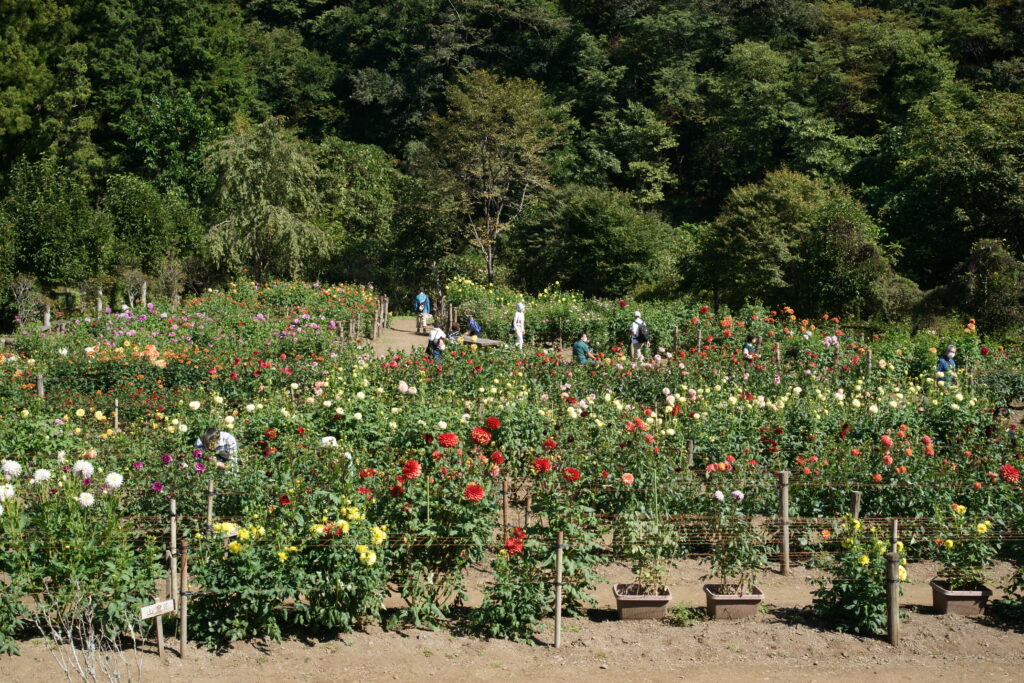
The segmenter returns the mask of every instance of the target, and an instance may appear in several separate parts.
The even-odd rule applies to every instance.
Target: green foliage
[[[937,558],[942,565],[938,576],[946,581],[950,590],[960,590],[984,583],[986,570],[992,566],[998,548],[991,522],[975,515],[968,516],[966,507],[955,503],[949,508],[940,510],[935,516],[936,537],[934,541]]]
[[[885,632],[887,620],[886,603],[886,554],[891,549],[885,539],[886,533],[880,526],[866,525],[859,520],[847,516],[846,520],[833,529],[825,543],[830,546],[814,559],[813,566],[822,571],[825,575],[808,579],[814,587],[813,609],[816,615],[830,623],[839,631],[867,635],[878,635]],[[900,580],[906,582],[905,557],[901,557]],[[903,555],[903,543],[897,543],[897,552]]]
[[[149,268],[165,256],[186,256],[201,243],[201,229],[195,210],[177,196],[162,194],[151,184],[137,176],[119,175],[110,179],[103,198],[102,206],[110,216],[114,237],[119,245],[112,256],[119,265],[138,269]]]
[[[316,220],[321,209],[320,172],[312,147],[286,128],[282,119],[269,119],[258,126],[239,121],[234,134],[213,143],[206,158],[205,167],[217,180],[216,196],[219,219],[211,229],[209,237],[210,254],[226,272],[237,273],[244,267],[257,279],[276,275],[291,276],[310,271],[309,262],[327,255],[329,247],[324,231]]]
[[[550,609],[550,591],[547,585],[549,576],[538,568],[538,558],[544,554],[541,543],[525,536],[519,539],[524,548],[518,551],[515,541],[511,542],[513,550],[502,549],[491,563],[492,579],[483,590],[483,601],[479,609],[472,611],[471,622],[475,629],[487,637],[503,638],[523,642],[531,642],[541,620]]]
[[[997,335],[1004,334],[1011,335],[1020,331],[1024,325],[1024,263],[1014,257],[1002,241],[990,239],[978,240],[972,247],[970,254],[958,268],[959,273],[950,290],[960,310],[968,313],[976,319],[979,329]]]
[[[709,575],[703,578],[718,580],[718,594],[732,593],[741,594],[754,592],[756,577],[767,564],[767,543],[764,533],[743,510],[744,494],[737,490],[728,495],[718,490],[713,496],[717,503],[713,505],[714,512],[708,525],[708,531],[712,546],[711,552],[705,559],[709,567]]]

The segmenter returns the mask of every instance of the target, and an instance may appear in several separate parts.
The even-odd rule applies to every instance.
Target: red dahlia
[[[404,489],[401,485],[395,484],[390,487],[389,492],[392,497],[399,497],[404,493]]]
[[[503,464],[505,462],[505,458],[500,451],[494,451],[490,457],[492,463],[499,465]]]
[[[571,467],[567,467],[563,469],[563,476],[566,480],[570,482],[574,482],[578,481],[580,477],[580,472],[576,469]]]
[[[494,431],[501,427],[501,422],[499,418],[495,417],[487,417],[485,422],[487,429]]]
[[[286,506],[291,504],[291,501],[287,494],[281,495],[279,499],[279,504],[282,506]]]
[[[438,442],[442,447],[449,448],[454,447],[458,444],[459,440],[457,435],[453,433],[443,433],[438,436]]]
[[[270,428],[265,431],[265,436],[269,439],[273,439],[277,437],[278,433],[276,429]]]
[[[552,468],[552,465],[550,460],[546,458],[537,458],[533,460],[532,465],[534,469],[537,473],[543,473],[550,472]]]
[[[469,502],[478,502],[484,499],[485,492],[483,487],[473,481],[465,487],[464,496]]]
[[[1012,464],[1004,464],[999,470],[999,474],[1003,481],[1016,484],[1020,479],[1020,473]]]
[[[376,470],[370,468],[367,468],[360,470],[359,475],[361,479],[364,479],[372,477],[376,474]]]
[[[545,449],[550,451],[555,449],[557,445],[553,439],[549,438],[544,441],[543,445]]]
[[[415,460],[410,460],[404,463],[402,471],[402,476],[407,480],[415,479],[420,476],[422,469],[420,464]]]
[[[472,429],[470,435],[473,442],[479,445],[487,445],[491,440],[491,434],[485,429],[478,427]]]
[[[515,555],[520,553],[523,551],[524,545],[523,541],[519,538],[513,537],[506,540],[504,545],[505,549],[509,555]]]

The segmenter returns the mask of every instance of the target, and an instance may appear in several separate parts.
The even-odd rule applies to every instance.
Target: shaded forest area
[[[732,306],[751,300],[793,305],[803,314],[831,312],[888,319],[967,313],[986,331],[1017,332],[1024,318],[1024,4],[1018,0],[887,0],[852,2],[785,0],[80,0],[11,0],[0,18],[0,294],[7,317],[30,316],[45,297],[75,303],[84,291],[148,277],[153,288],[172,295],[236,279],[299,278],[367,282],[401,297],[420,284],[437,289],[456,274],[536,292],[553,281],[592,296],[697,297]]]

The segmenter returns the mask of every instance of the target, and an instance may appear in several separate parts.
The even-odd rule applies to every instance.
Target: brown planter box
[[[959,590],[948,590],[948,582],[935,579],[929,583],[932,589],[933,603],[934,608],[941,614],[956,614],[968,616],[978,616],[984,613],[988,600],[992,593],[990,589],[980,584],[976,584],[968,588]]]
[[[710,617],[716,619],[740,619],[752,617],[758,613],[759,607],[764,598],[763,592],[755,585],[753,594],[720,594],[715,591],[722,589],[719,585],[709,584],[703,586],[706,597],[707,612]]]
[[[667,616],[668,604],[671,600],[671,592],[667,590],[664,594],[653,595],[639,593],[640,586],[636,584],[613,584],[613,592],[615,597],[619,619],[625,620],[640,619],[660,619]]]

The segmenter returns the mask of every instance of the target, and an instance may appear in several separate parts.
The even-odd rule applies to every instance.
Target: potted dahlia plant
[[[737,489],[727,496],[718,489],[713,495],[715,506],[708,531],[713,545],[710,554],[703,559],[709,566],[710,572],[702,579],[718,581],[704,585],[708,616],[718,619],[736,619],[750,617],[757,613],[765,594],[755,585],[756,574],[767,564],[766,540],[763,533],[743,511],[742,506],[744,494]]]
[[[662,520],[658,514],[651,515],[638,511],[620,514],[615,532],[614,545],[619,556],[629,561],[635,578],[633,583],[618,583],[613,585],[619,619],[659,619],[667,616],[668,605],[672,597],[671,591],[665,585],[673,547],[678,541],[677,531],[672,522]]]
[[[992,566],[997,551],[991,521],[968,517],[966,506],[953,503],[948,510],[935,515],[935,524],[938,534],[934,540],[938,560],[941,564],[940,575],[930,582],[933,596],[933,605],[939,613],[945,614],[949,613],[973,616],[982,614],[992,592],[984,583],[986,569]]]

